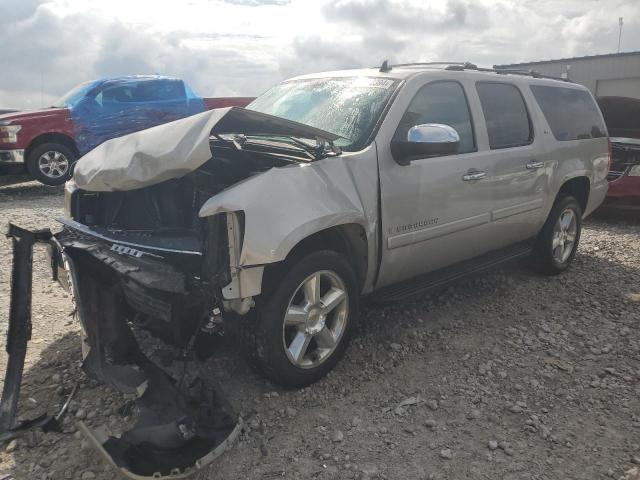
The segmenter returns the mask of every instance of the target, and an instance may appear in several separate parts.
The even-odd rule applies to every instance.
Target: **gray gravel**
[[[488,479],[640,479],[637,466],[640,459],[640,220],[624,218],[591,218],[586,224],[579,251],[571,270],[557,277],[542,277],[518,265],[458,284],[438,295],[387,307],[364,307],[362,325],[342,363],[325,379],[303,390],[283,390],[272,385],[251,370],[238,355],[232,342],[224,342],[208,362],[188,366],[217,380],[247,423],[238,444],[198,478],[247,479],[285,478]],[[115,479],[113,471],[87,444],[75,427],[79,417],[93,427],[105,424],[114,432],[131,421],[125,398],[86,379],[79,369],[80,353],[77,326],[69,315],[72,306],[67,293],[50,281],[44,251],[38,248],[34,262],[34,331],[27,362],[21,414],[29,418],[43,411],[55,412],[76,382],[81,386],[71,405],[63,434],[28,433],[0,449],[0,474],[11,473],[18,479]],[[29,183],[0,186],[0,216],[28,227],[52,226],[63,205],[60,190]],[[0,329],[4,334],[8,313],[10,243],[2,239],[0,243]],[[6,353],[0,350],[0,368],[5,369]]]

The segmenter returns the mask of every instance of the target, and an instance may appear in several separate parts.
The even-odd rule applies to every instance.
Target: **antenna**
[[[387,72],[391,70],[391,68],[388,63],[388,60],[384,60],[379,70],[381,72]]]
[[[41,64],[40,69],[40,100],[41,108],[44,108],[43,93],[43,88],[44,90],[43,83],[43,68]]]
[[[620,53],[621,43],[621,38],[623,26],[623,17],[619,17],[619,33],[618,44],[617,53]]]

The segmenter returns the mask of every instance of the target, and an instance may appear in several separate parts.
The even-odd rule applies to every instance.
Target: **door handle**
[[[471,170],[470,170],[462,177],[463,181],[472,181],[479,180],[486,177],[486,172],[473,169]]]
[[[542,168],[546,165],[544,164],[546,163],[539,161],[532,160],[526,164],[526,168],[530,170],[532,170]]]

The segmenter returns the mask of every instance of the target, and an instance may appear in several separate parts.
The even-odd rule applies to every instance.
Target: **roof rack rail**
[[[499,68],[495,65],[491,68],[478,67],[477,65],[470,62],[417,62],[392,65],[385,59],[378,71],[385,72],[391,71],[393,67],[427,66],[446,65],[445,70],[456,71],[473,70],[483,72],[492,72],[498,74],[508,74],[528,76],[535,78],[549,79],[573,83],[572,81],[567,78],[556,77],[544,75],[534,70],[530,70],[503,68]]]
[[[435,62],[417,62],[398,64],[389,64],[388,60],[384,60],[382,64],[379,68],[379,72],[388,72],[394,67],[422,66],[447,65],[465,65],[470,63],[468,62],[445,62],[441,61]]]
[[[530,76],[534,78],[550,79],[555,80],[562,81],[570,83],[574,83],[573,81],[567,78],[544,75],[537,71],[531,69],[527,70],[520,69],[500,68],[495,67],[491,70],[499,74],[508,74]]]
[[[399,64],[391,65],[395,67],[416,66],[421,66],[444,65],[463,65],[468,62],[449,62],[440,61],[436,62],[416,62]]]

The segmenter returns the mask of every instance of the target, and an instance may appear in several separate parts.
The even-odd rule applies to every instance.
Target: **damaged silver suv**
[[[15,423],[20,384],[30,330],[32,247],[40,241],[51,245],[54,275],[71,290],[82,329],[83,370],[94,379],[136,397],[136,423],[119,435],[78,422],[87,439],[121,474],[131,478],[183,478],[213,462],[239,435],[243,423],[208,377],[187,360],[210,351],[213,337],[233,325],[243,334],[243,345],[270,379],[288,386],[305,386],[319,379],[333,367],[345,351],[363,296],[379,301],[399,301],[514,259],[526,257],[543,273],[556,274],[569,267],[578,246],[582,220],[604,200],[611,153],[602,115],[588,90],[573,83],[545,78],[531,72],[480,69],[471,64],[387,65],[377,68],[296,77],[271,89],[245,108],[218,109],[107,141],[77,161],[73,179],[66,184],[64,229],[54,235],[48,230],[29,231],[10,224],[7,233],[14,245],[11,300],[7,341],[8,362],[0,408],[0,440],[12,437],[21,428],[57,429],[68,400],[58,415]],[[182,373],[170,375],[145,354],[137,341],[143,328],[181,349]]]
[[[57,264],[68,272],[84,330],[85,366],[98,377],[122,384],[120,365],[132,364],[128,321],[142,325],[168,341],[185,348],[221,329],[222,323],[241,323],[247,348],[269,378],[286,386],[307,386],[329,372],[344,353],[358,313],[360,299],[401,300],[509,260],[531,255],[535,267],[548,274],[560,273],[570,265],[579,243],[582,219],[600,205],[607,191],[608,141],[604,120],[590,92],[582,86],[525,72],[481,69],[471,64],[416,64],[389,66],[300,76],[275,86],[245,108],[219,109],[105,142],[78,161],[73,180],[66,185],[64,230],[55,236]]]

